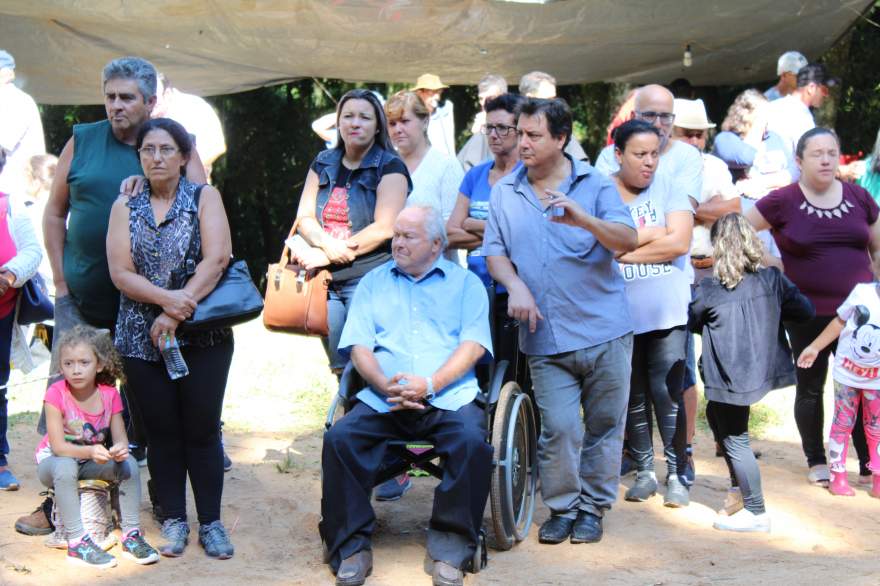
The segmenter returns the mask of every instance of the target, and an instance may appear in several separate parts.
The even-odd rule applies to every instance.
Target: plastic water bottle
[[[160,343],[161,354],[165,362],[166,369],[171,380],[176,380],[189,374],[188,367],[184,360],[177,340],[175,336],[165,335]]]

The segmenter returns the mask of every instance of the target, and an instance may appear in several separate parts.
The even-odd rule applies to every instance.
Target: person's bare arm
[[[813,364],[821,351],[838,338],[846,323],[840,317],[836,316],[829,322],[825,329],[820,333],[818,337],[814,340],[805,348],[797,359],[797,366],[804,369],[812,367]]]
[[[390,379],[386,377],[379,364],[372,349],[362,345],[354,345],[351,351],[351,359],[357,371],[369,386],[379,392],[387,396],[392,396],[388,390],[390,383]]]
[[[374,250],[392,237],[394,223],[398,215],[405,205],[407,194],[407,182],[404,174],[394,173],[384,176],[377,187],[377,198],[373,222],[351,238],[349,242],[356,245],[355,254],[359,256]]]
[[[121,413],[116,413],[111,416],[110,425],[112,444],[109,450],[110,455],[115,462],[122,462],[127,459],[129,452],[128,448],[129,444],[125,428],[125,424]]]
[[[195,272],[184,287],[184,291],[188,292],[197,303],[213,290],[223,275],[229,263],[232,253],[231,236],[230,229],[220,193],[214,187],[207,185],[202,190],[200,197],[199,216],[202,259],[195,268]]]
[[[63,426],[63,416],[60,410],[52,404],[43,402],[46,418],[46,427],[50,448],[55,456],[75,458],[79,460],[96,459],[96,451],[98,458],[102,458],[103,453],[108,451],[101,445],[79,445],[68,442],[65,437]],[[107,457],[104,461],[109,460],[109,452]]]
[[[617,260],[622,263],[637,263],[644,264],[668,262],[688,252],[692,238],[693,224],[693,214],[686,211],[677,211],[666,214],[666,235],[638,248],[634,251],[621,255]]]
[[[64,147],[61,153],[56,167],[56,171],[44,212],[43,221],[44,242],[52,272],[57,298],[65,297],[69,292],[63,273],[63,252],[67,229],[66,225],[69,208],[69,188],[67,180],[74,152],[74,139],[70,138]]]
[[[444,388],[458,380],[473,367],[485,352],[485,347],[474,341],[466,340],[457,347],[443,365],[430,375],[433,385],[433,393],[438,393]],[[410,373],[396,373],[391,379],[389,389],[392,394],[397,393],[397,396],[392,396],[388,401],[396,404],[391,410],[406,409],[418,409],[423,408],[423,402],[427,397],[427,378]]]
[[[504,256],[487,256],[486,261],[488,270],[495,281],[502,284],[508,291],[508,315],[528,325],[529,333],[535,333],[537,326],[537,321],[544,319],[530,291],[527,286],[518,275],[514,266],[510,259]]]
[[[180,320],[186,319],[196,307],[196,302],[188,292],[167,290],[152,283],[145,277],[137,273],[131,255],[128,199],[124,196],[118,198],[112,207],[106,240],[106,247],[110,276],[114,286],[132,300],[161,306],[165,312]]]
[[[745,212],[744,216],[749,222],[757,233],[764,230],[769,230],[773,227],[767,221],[756,206],[754,206]],[[784,272],[784,266],[781,259],[770,254],[765,250],[762,260],[762,264],[766,267],[777,267]]]
[[[699,205],[696,211],[696,220],[701,223],[708,224],[712,224],[719,218],[728,213],[741,213],[741,203],[739,197],[725,200],[720,195],[716,195]]]
[[[467,230],[464,226],[465,222],[470,219],[468,215],[470,203],[470,199],[459,193],[455,206],[447,223],[446,227],[449,244],[449,248],[459,248],[467,250],[472,250],[478,247],[482,244],[482,229],[479,234],[473,233]]]

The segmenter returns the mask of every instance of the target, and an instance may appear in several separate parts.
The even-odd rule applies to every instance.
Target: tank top
[[[81,312],[91,325],[102,327],[113,327],[118,313],[119,295],[110,278],[106,252],[106,238],[111,208],[118,195],[121,181],[129,176],[143,174],[135,148],[116,139],[107,120],[74,126],[74,153],[68,177],[70,209],[63,258],[64,277],[69,289]]]

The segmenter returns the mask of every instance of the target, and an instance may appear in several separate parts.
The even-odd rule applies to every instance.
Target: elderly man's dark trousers
[[[429,527],[427,549],[431,559],[446,562],[461,569],[473,556],[489,490],[492,456],[492,448],[486,441],[485,414],[478,405],[471,403],[454,412],[428,407],[423,411],[410,410],[393,413],[379,413],[359,402],[325,434],[322,453],[323,472],[320,533],[327,548],[331,568],[336,572],[342,560],[362,550],[371,548],[370,540],[376,521],[370,499],[376,476],[383,462],[389,440],[423,439],[432,442],[442,459],[444,475],[434,494],[433,512]]]

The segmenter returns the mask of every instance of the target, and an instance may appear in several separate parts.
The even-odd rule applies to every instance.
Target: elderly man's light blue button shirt
[[[417,280],[398,268],[393,261],[375,268],[362,278],[356,290],[339,343],[339,352],[347,356],[356,344],[372,349],[385,375],[389,378],[400,371],[426,377],[431,375],[445,363],[460,344],[466,341],[477,342],[491,354],[492,350],[486,289],[477,276],[440,256],[427,273]],[[464,376],[438,392],[430,404],[437,408],[454,411],[474,400],[479,389],[473,367]],[[387,403],[386,396],[367,386],[357,394],[357,398],[378,412],[388,412],[393,404]]]
[[[612,252],[602,245],[591,232],[581,228],[553,222],[545,202],[537,197],[528,181],[527,167],[498,180],[491,193],[489,216],[484,233],[483,252],[485,256],[503,256],[509,258],[531,293],[543,317],[533,334],[525,327],[520,327],[520,349],[528,355],[549,355],[587,348],[615,339],[632,331],[624,281]],[[583,161],[574,161],[566,155],[572,165],[571,175],[557,188],[579,204],[589,214],[601,220],[623,224],[634,228],[633,220],[612,181]]]

